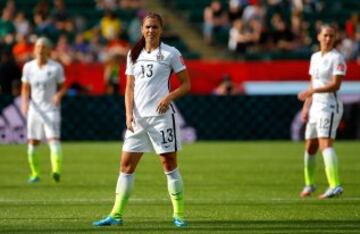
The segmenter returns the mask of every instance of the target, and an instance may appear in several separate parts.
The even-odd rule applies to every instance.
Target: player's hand
[[[52,99],[53,103],[55,106],[59,106],[61,101],[61,99],[60,95],[55,94]]]
[[[126,125],[127,129],[131,131],[132,132],[134,132],[133,126],[134,122],[134,118],[131,114],[130,116],[127,116],[126,119]]]
[[[306,99],[307,98],[311,96],[312,96],[313,92],[313,91],[312,89],[308,89],[308,90],[303,91],[298,94],[298,99],[301,101],[305,101]]]
[[[306,123],[307,121],[308,123],[309,113],[309,112],[307,108],[303,108],[301,112],[301,117],[302,121]]]
[[[27,116],[28,110],[28,104],[24,104],[22,105],[21,106],[21,111],[24,116]]]
[[[169,108],[169,107],[171,100],[170,100],[166,97],[162,99],[159,103],[157,107],[156,111],[161,114],[166,113]]]

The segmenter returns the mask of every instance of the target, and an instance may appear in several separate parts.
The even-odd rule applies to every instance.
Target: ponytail
[[[135,63],[140,54],[142,50],[145,46],[145,40],[144,36],[141,36],[141,37],[131,50],[130,55],[132,63]]]

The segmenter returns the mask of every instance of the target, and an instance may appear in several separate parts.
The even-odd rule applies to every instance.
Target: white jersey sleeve
[[[310,76],[314,76],[315,74],[314,59],[315,61],[314,56],[316,55],[312,55],[310,60],[309,73]]]
[[[340,55],[342,54],[338,54],[334,59],[332,73],[332,75],[340,75],[345,76],[347,68],[345,61],[343,57],[343,56]]]
[[[173,47],[174,52],[172,53],[171,62],[171,66],[174,72],[177,73],[186,69],[183,59],[180,52],[175,48]]]
[[[128,75],[134,75],[134,69],[133,64],[131,60],[131,56],[130,55],[131,51],[129,51],[127,57],[127,61],[125,74]]]
[[[21,81],[24,83],[30,83],[29,72],[29,68],[28,63],[24,63],[26,64],[23,66],[22,72],[22,76]]]

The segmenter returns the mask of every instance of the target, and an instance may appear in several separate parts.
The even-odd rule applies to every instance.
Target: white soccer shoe
[[[300,197],[304,198],[305,197],[311,196],[312,193],[315,192],[316,188],[314,185],[306,185],[303,189],[301,193],[300,192]]]
[[[334,188],[328,188],[323,194],[319,196],[319,199],[324,199],[336,197],[340,196],[343,192],[343,188],[339,185]]]

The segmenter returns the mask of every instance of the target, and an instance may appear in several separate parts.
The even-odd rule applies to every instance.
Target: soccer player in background
[[[56,183],[60,181],[62,161],[62,151],[60,143],[60,104],[62,97],[66,94],[66,89],[64,83],[64,73],[62,65],[55,61],[49,59],[51,48],[51,43],[46,37],[42,37],[36,40],[34,51],[35,59],[26,63],[23,68],[21,95],[22,104],[21,106],[23,114],[27,117],[27,130],[28,146],[27,153],[29,165],[31,170],[31,174],[28,183],[35,183],[40,181],[39,156],[37,150],[44,133],[49,145],[51,154],[52,177]]]
[[[343,57],[334,47],[336,36],[336,32],[335,28],[329,25],[323,25],[321,28],[317,38],[320,43],[320,51],[313,54],[311,58],[309,73],[311,76],[311,83],[308,89],[298,94],[298,98],[304,102],[302,113],[303,120],[307,122],[305,136],[306,141],[305,145],[304,166],[305,186],[300,195],[302,197],[310,196],[315,190],[314,173],[315,175],[315,156],[319,148],[322,152],[329,188],[319,198],[324,199],[339,196],[343,191],[339,178],[338,171],[338,160],[333,146],[337,129],[343,113],[343,106],[337,93],[340,88],[343,79],[346,73],[346,64]]]
[[[184,217],[184,186],[177,163],[177,152],[180,148],[179,130],[174,109],[172,104],[173,100],[186,94],[190,89],[190,80],[179,51],[175,48],[161,42],[160,38],[163,28],[162,18],[157,14],[149,12],[143,19],[141,27],[142,37],[130,52],[127,58],[127,65],[126,69],[127,81],[125,94],[126,122],[127,129],[121,159],[120,173],[117,181],[115,201],[111,213],[105,218],[94,223],[95,226],[119,225],[123,223],[123,214],[133,186],[134,175],[136,167],[144,152],[155,151],[159,156],[167,180],[168,190],[173,207],[173,223],[178,227],[187,226]],[[173,91],[169,91],[169,81],[172,70],[182,84]]]

